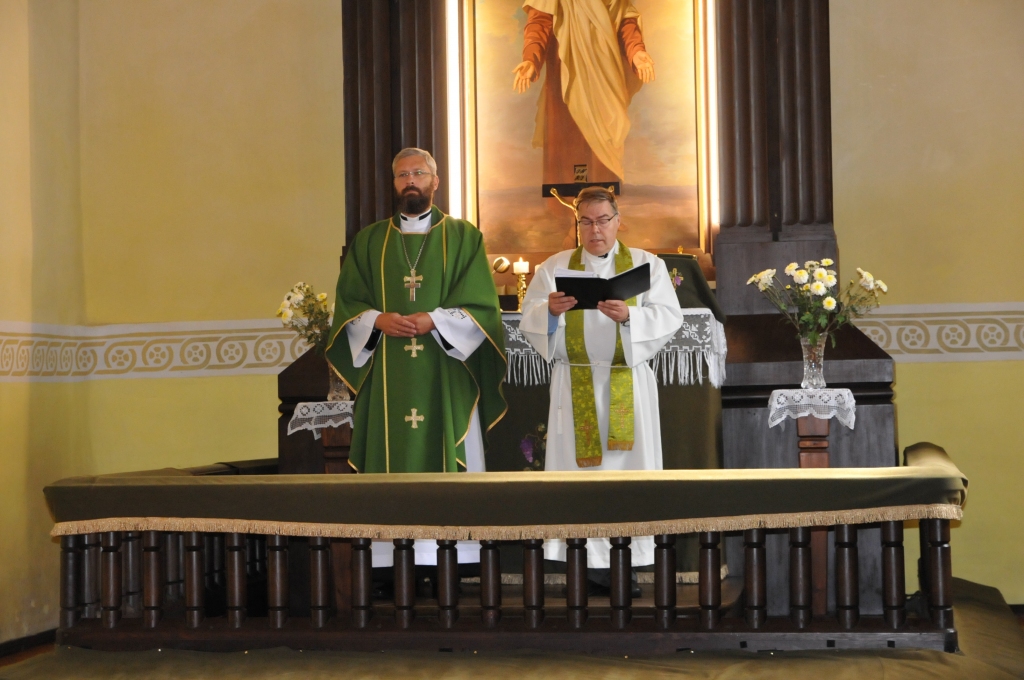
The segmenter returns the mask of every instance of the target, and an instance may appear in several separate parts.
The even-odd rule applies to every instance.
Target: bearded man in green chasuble
[[[506,371],[503,333],[496,291],[479,230],[467,221],[447,216],[431,203],[439,182],[433,157],[422,149],[406,148],[395,157],[393,169],[399,206],[395,216],[364,227],[352,241],[338,280],[335,312],[326,357],[356,396],[350,462],[358,473],[484,471],[484,437],[507,411],[501,387]]]

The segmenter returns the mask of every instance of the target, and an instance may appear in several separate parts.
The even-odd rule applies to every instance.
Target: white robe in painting
[[[616,344],[616,323],[598,310],[584,310],[584,328],[587,351],[591,360],[597,416],[602,442],[602,465],[579,469],[575,456],[575,440],[569,364],[565,344],[565,315],[554,317],[548,311],[548,295],[555,290],[555,269],[568,267],[573,250],[564,251],[553,256],[538,267],[524,299],[520,331],[546,360],[554,360],[551,376],[545,471],[627,470],[663,470],[656,376],[647,363],[672,337],[682,324],[682,314],[664,262],[646,251],[630,248],[634,267],[651,263],[651,289],[637,297],[637,305],[629,308],[629,321],[620,327],[625,361],[632,368],[634,392],[634,445],[630,451],[607,449],[610,391],[610,367]],[[582,262],[586,270],[602,278],[615,276],[614,256],[620,246],[616,244],[612,252],[602,259],[583,251]],[[609,568],[610,542],[606,539],[590,539],[587,545],[588,567]],[[639,537],[631,542],[633,566],[654,564],[653,537]],[[564,541],[548,540],[545,546],[545,558],[564,561],[566,549]]]
[[[460,361],[465,361],[483,342],[485,335],[472,319],[460,309],[438,309],[428,313],[436,326],[431,335],[448,355]],[[373,327],[380,311],[368,310],[345,327],[355,368],[362,366],[372,357],[380,338],[380,331]],[[483,441],[478,412],[474,409],[465,443],[465,451],[467,472],[485,472],[485,463]],[[371,546],[373,567],[393,566],[393,544],[389,541],[374,541]],[[436,565],[436,541],[418,540],[414,543],[415,563],[421,565]],[[416,217],[401,216],[401,233],[424,233],[429,230],[431,210]],[[479,563],[480,544],[476,541],[458,541],[457,546],[459,563]]]

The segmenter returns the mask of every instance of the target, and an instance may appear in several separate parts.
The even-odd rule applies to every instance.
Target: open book
[[[650,263],[645,263],[608,279],[597,278],[592,272],[575,271],[560,268],[555,271],[556,290],[576,298],[577,303],[573,309],[597,309],[597,302],[609,300],[626,300],[650,289]]]

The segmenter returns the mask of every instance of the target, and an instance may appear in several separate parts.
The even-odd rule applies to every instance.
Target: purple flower
[[[533,441],[529,437],[525,437],[521,440],[520,447],[522,452],[527,461],[531,463],[533,462],[534,446]]]

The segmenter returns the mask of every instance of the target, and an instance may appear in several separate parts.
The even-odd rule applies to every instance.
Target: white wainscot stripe
[[[996,303],[909,305],[883,306],[854,323],[899,363],[926,362],[995,361],[1024,360],[1024,302]]]
[[[243,320],[90,326],[69,326],[0,321],[0,382],[67,382],[104,379],[169,378],[277,374],[309,348],[294,331],[284,328],[275,320]]]

